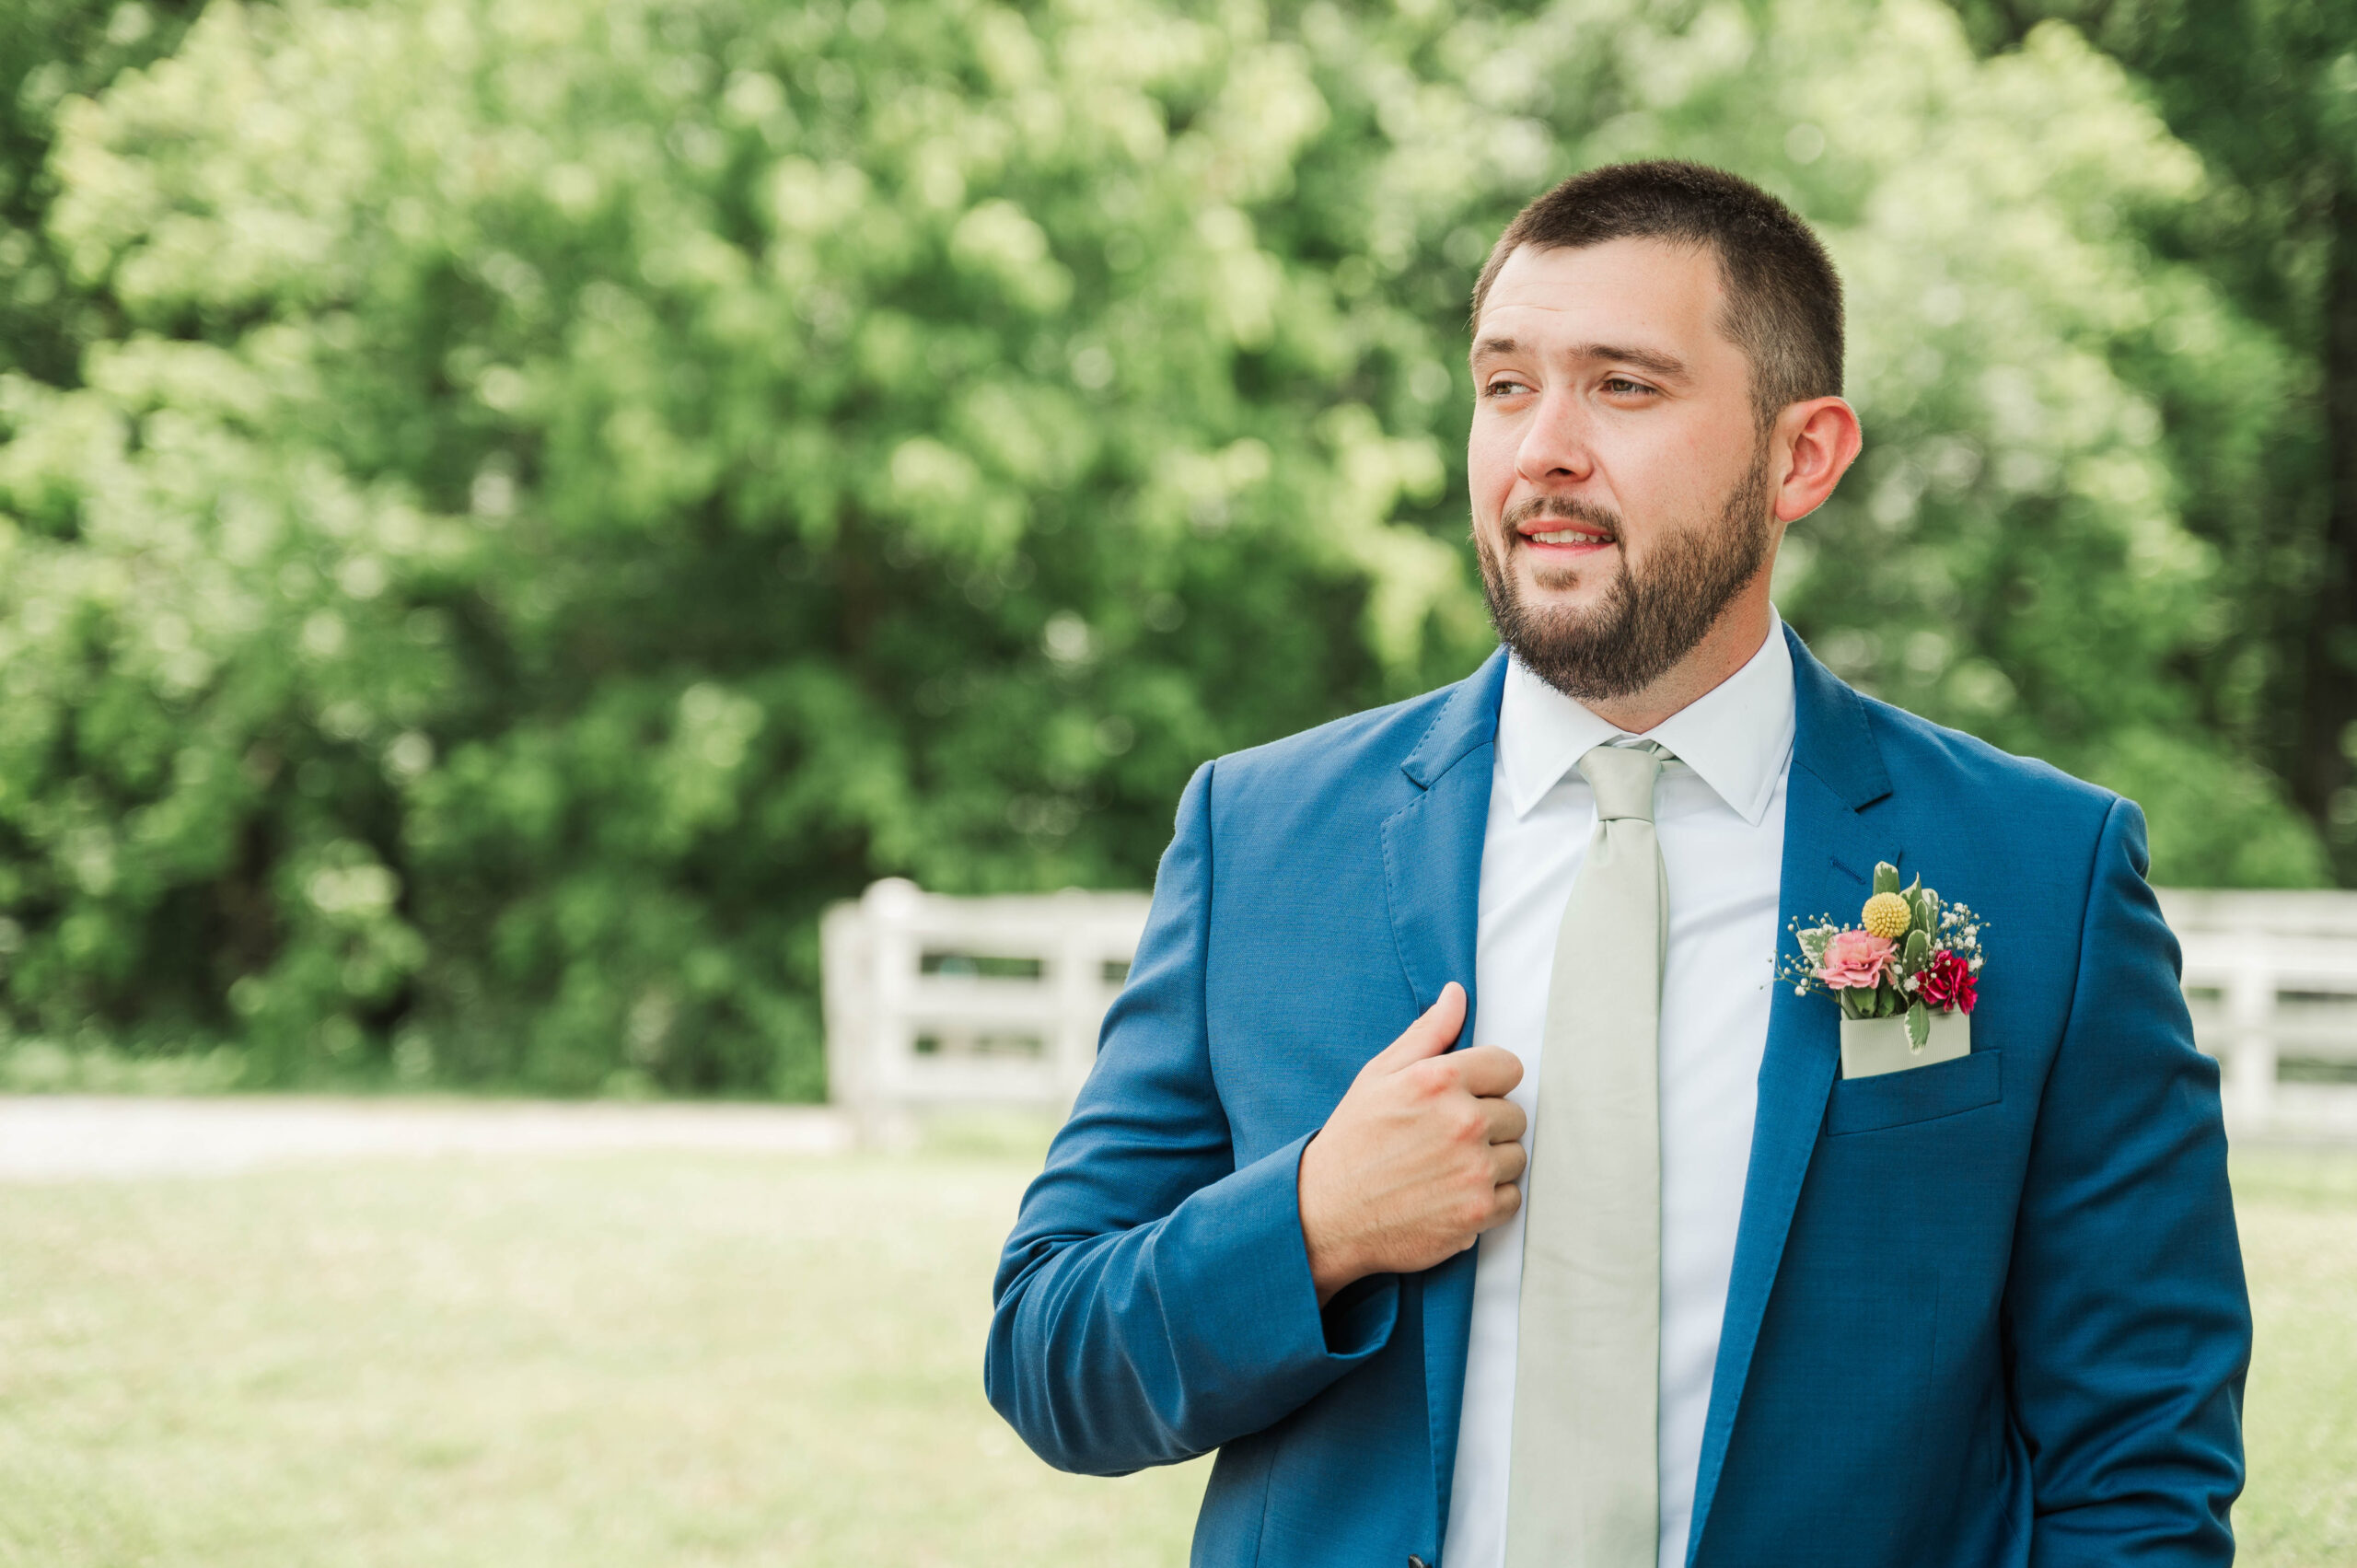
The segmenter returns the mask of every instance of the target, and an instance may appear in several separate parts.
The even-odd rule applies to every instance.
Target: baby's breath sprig
[[[1798,952],[1781,960],[1776,973],[1780,981],[1792,984],[1795,994],[1805,994],[1811,991],[1828,991],[1817,972],[1822,967],[1825,947],[1841,929],[1829,913],[1817,917],[1813,924],[1805,925],[1797,916],[1787,926],[1794,937]]]
[[[1933,944],[1935,949],[1954,952],[1965,959],[1968,970],[1977,976],[1981,970],[1983,958],[1980,944],[1981,930],[1986,921],[1967,905],[1952,903],[1942,912],[1939,932]]]

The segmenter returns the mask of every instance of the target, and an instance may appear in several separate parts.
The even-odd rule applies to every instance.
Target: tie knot
[[[1631,819],[1653,820],[1655,786],[1662,768],[1671,754],[1655,743],[1645,741],[1631,746],[1606,744],[1593,748],[1582,757],[1577,766],[1595,794],[1599,821]]]

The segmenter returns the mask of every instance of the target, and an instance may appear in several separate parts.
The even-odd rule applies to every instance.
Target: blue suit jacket
[[[2146,886],[2142,818],[2131,803],[1863,697],[1829,676],[1794,638],[1798,714],[1781,877],[1785,918],[1855,911],[1886,859],[1983,914],[1988,952],[1968,1057],[1876,1078],[1840,1080],[1834,1004],[1777,989],[1731,1283],[1703,1442],[1689,1563],[1910,1568],[2227,1562],[2242,1467],[2238,1413],[2251,1329],[2228,1190],[2215,1065],[2193,1049],[2173,940]],[[1478,885],[1504,656],[1457,686],[1205,765],[1185,791],[1130,981],[1107,1018],[1096,1068],[1025,1201],[1000,1268],[985,1374],[991,1400],[1043,1458],[1068,1470],[1114,1474],[1219,1450],[1194,1539],[1194,1563],[1402,1568],[1411,1554],[1435,1562],[1449,1501],[1474,1267],[1472,1251],[1419,1276],[1367,1279],[1318,1308],[1297,1218],[1296,1161],[1361,1067],[1455,980],[1472,988]]]

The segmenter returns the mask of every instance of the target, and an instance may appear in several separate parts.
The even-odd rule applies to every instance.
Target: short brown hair
[[[1518,248],[1582,249],[1620,238],[1639,238],[1710,248],[1716,255],[1728,297],[1724,331],[1751,361],[1753,396],[1763,424],[1791,403],[1841,393],[1844,345],[1842,288],[1832,262],[1813,231],[1777,197],[1724,170],[1679,160],[1652,160],[1602,167],[1571,177],[1527,205],[1504,230],[1480,276],[1472,296],[1472,319],[1477,326],[1487,294],[1508,257]]]

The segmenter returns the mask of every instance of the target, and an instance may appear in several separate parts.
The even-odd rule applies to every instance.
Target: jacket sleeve
[[[2127,800],[2113,803],[2096,846],[2081,936],[2076,987],[2063,1040],[2044,1087],[2003,1307],[2010,1397],[2033,1471],[2033,1564],[2228,1564],[2234,1552],[2227,1514],[2244,1481],[2240,1412],[2252,1328],[2229,1189],[2216,1063],[2196,1051],[2179,982],[2179,952],[2143,876],[2148,863],[2142,814]]]
[[[1105,1019],[1097,1064],[1023,1202],[998,1271],[984,1374],[990,1401],[1042,1458],[1062,1469],[1112,1475],[1190,1458],[1279,1421],[1384,1345],[1397,1318],[1397,1278],[1361,1282],[1319,1311],[1299,1222],[1295,1174],[1306,1136],[1238,1167],[1209,1056],[1205,996],[1207,937],[1215,897],[1211,819],[1214,764],[1205,764],[1186,788],[1129,981]]]

